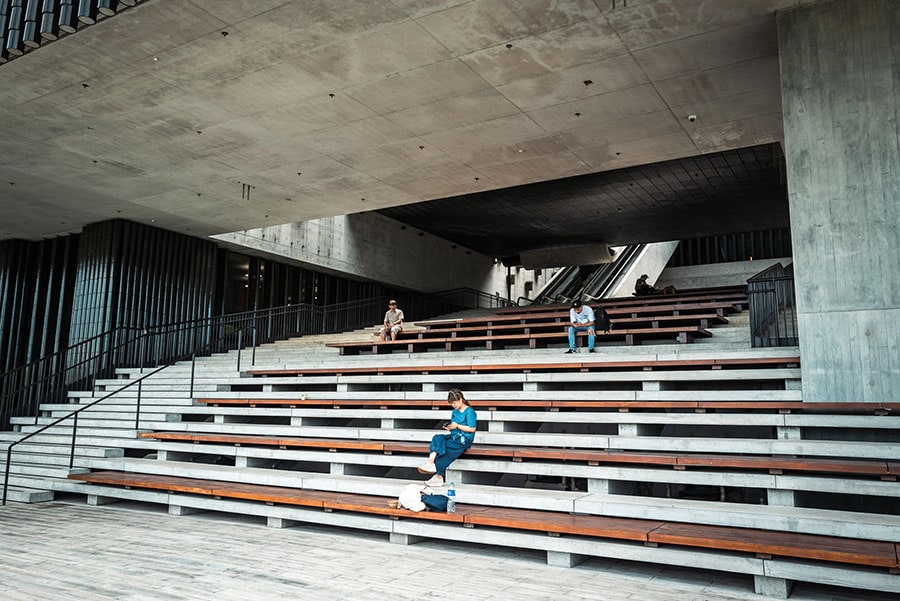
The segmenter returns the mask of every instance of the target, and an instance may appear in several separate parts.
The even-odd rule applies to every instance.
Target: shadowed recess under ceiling
[[[598,243],[614,245],[671,240],[788,227],[789,219],[783,152],[779,144],[773,143],[711,154],[452,197],[380,210],[380,214],[514,265],[520,263],[519,252],[559,246]]]

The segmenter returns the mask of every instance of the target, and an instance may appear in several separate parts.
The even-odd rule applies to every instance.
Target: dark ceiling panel
[[[380,210],[383,215],[515,265],[521,251],[590,243],[624,244],[682,239],[785,227],[789,226],[787,192],[784,180],[784,156],[779,144],[775,143],[652,164],[453,197]]]

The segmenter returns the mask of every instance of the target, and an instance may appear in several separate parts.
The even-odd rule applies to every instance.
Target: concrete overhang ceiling
[[[535,188],[540,212],[524,215],[528,228],[552,224],[547,215],[593,216],[604,242],[710,233],[732,229],[735,218],[745,219],[743,230],[759,228],[751,215],[769,217],[771,200],[759,193],[757,169],[748,167],[749,182],[734,181],[740,200],[728,201],[719,184],[678,184],[682,172],[715,179],[717,161],[772,159],[782,134],[775,12],[815,0],[257,0],[150,0],[0,65],[0,132],[6,151],[0,161],[0,239],[38,239],[80,230],[84,224],[123,217],[198,236],[451,198],[469,203],[487,199],[517,211],[510,189],[555,180]],[[467,244],[492,255],[512,256],[533,237],[558,235],[518,231],[497,247],[477,239],[499,237],[466,223]],[[698,203],[728,204],[711,219],[703,206],[683,218],[690,196],[660,196],[653,170],[670,186],[704,190]],[[612,203],[617,179],[635,181],[648,195]],[[653,226],[672,225],[671,235],[660,235]],[[575,195],[565,199],[556,184]],[[452,223],[466,215],[441,216]],[[427,209],[408,207],[410,216]]]

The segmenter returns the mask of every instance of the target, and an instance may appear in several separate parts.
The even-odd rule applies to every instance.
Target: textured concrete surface
[[[782,135],[775,11],[818,0],[529,0],[340,0],[180,1],[150,0],[0,66],[0,136],[11,151],[0,163],[0,180],[4,183],[0,238],[37,238],[78,230],[86,223],[124,217],[199,236],[344,214],[778,141]]]
[[[56,502],[36,505],[11,504],[0,509],[0,563],[3,567],[0,596],[5,601],[177,601],[200,600],[267,601],[281,599],[326,601],[349,600],[374,601],[460,599],[492,601],[592,600],[623,601],[759,601],[749,577],[592,560],[571,568],[547,566],[544,554],[468,546],[452,542],[427,542],[409,546],[389,543],[386,536],[313,528],[270,529],[259,522],[210,520],[200,515],[174,516],[122,507],[97,508]],[[790,598],[799,601],[899,601],[900,597],[797,584]]]
[[[896,282],[900,260],[900,136],[895,125],[900,100],[900,5],[895,0],[862,0],[824,3],[785,12],[777,19],[781,53],[786,155],[800,346],[803,357],[803,399],[810,402],[880,401],[896,398],[900,383],[900,289]]]

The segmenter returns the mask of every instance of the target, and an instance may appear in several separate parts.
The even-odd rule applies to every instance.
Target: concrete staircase
[[[182,442],[138,437],[145,432],[205,433],[240,436],[303,437],[426,442],[447,412],[430,408],[291,407],[290,399],[445,400],[448,387],[461,387],[479,411],[478,445],[513,448],[608,449],[652,453],[775,455],[781,457],[877,458],[900,463],[900,423],[895,415],[827,415],[745,411],[701,412],[659,410],[631,411],[492,409],[491,402],[555,400],[801,402],[800,367],[742,369],[672,368],[596,371],[478,370],[479,366],[577,362],[660,361],[797,356],[798,348],[751,349],[745,314],[736,314],[709,339],[690,344],[601,345],[595,354],[564,355],[563,349],[440,351],[344,357],[323,345],[335,336],[312,336],[259,347],[253,360],[248,350],[229,354],[198,359],[191,393],[191,363],[175,364],[146,380],[141,387],[141,421],[135,424],[138,387],[131,387],[80,415],[73,471],[104,470],[394,498],[407,483],[421,480],[415,469],[421,456],[331,449]],[[900,517],[877,502],[899,496],[896,481],[861,476],[694,468],[683,470],[636,464],[580,464],[547,460],[515,461],[463,456],[447,475],[458,484],[460,504],[530,509],[835,536],[885,542],[900,540]],[[94,505],[124,500],[164,505],[175,514],[205,511],[239,513],[265,518],[271,527],[309,522],[388,532],[399,537],[460,536],[442,526],[388,522],[378,516],[359,516],[68,480],[72,426],[66,422],[17,447],[11,466],[11,500],[27,502],[78,498]],[[557,542],[547,560],[578,552],[730,571],[782,570],[778,578],[760,577],[758,589],[777,596],[787,594],[781,583],[793,579],[900,593],[900,580],[890,574],[793,562],[736,560],[728,553],[697,553],[616,545]],[[138,369],[120,369],[118,379],[98,381],[94,391],[71,394],[68,404],[41,406],[40,426],[125,385],[142,375]],[[419,374],[348,374],[340,370],[374,366],[468,366],[465,370]],[[474,543],[503,544],[509,540],[544,550],[546,537],[465,531]],[[250,368],[297,368],[328,368],[333,374],[251,376]],[[33,419],[15,419],[17,432],[0,433],[0,448],[36,429]],[[201,402],[197,399],[247,399],[244,407]],[[340,335],[349,341],[373,337],[373,328]],[[284,405],[250,406],[258,399],[285,400]],[[851,500],[828,505],[831,493]]]

